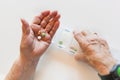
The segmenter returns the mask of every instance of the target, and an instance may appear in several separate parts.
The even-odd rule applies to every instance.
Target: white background
[[[6,74],[9,70],[12,64],[19,54],[19,48],[21,36],[21,27],[20,18],[24,18],[29,22],[31,22],[34,16],[38,14],[42,11],[47,10],[58,10],[61,15],[61,20],[60,18],[61,23],[61,27],[69,27],[67,26],[73,27],[77,27],[81,29],[87,29],[98,32],[99,33],[107,40],[111,48],[117,49],[118,51],[120,43],[120,39],[119,35],[120,33],[119,29],[120,25],[120,0],[0,0],[0,74]]]

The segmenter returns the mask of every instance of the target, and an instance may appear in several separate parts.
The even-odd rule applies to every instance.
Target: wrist
[[[22,65],[20,66],[24,66],[28,68],[36,68],[37,64],[38,64],[39,58],[27,57],[26,57],[22,55],[21,54],[18,60],[18,62]]]
[[[113,66],[110,72],[110,74],[106,75],[102,75],[98,74],[102,80],[120,80],[120,64],[117,64]]]
[[[99,74],[104,76],[105,75],[109,75],[111,70],[112,69],[115,64],[116,66],[116,62],[115,59],[112,63],[111,61],[109,65],[105,65],[101,66],[101,67],[98,71]]]
[[[6,77],[5,80],[31,80],[33,78],[36,68],[37,64],[36,64],[31,61],[26,60],[20,57],[14,62],[14,63],[10,71]]]

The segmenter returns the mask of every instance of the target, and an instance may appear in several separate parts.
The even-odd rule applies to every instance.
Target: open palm
[[[39,15],[35,17],[31,25],[28,24],[28,22],[22,19],[21,18],[22,26],[22,38],[20,48],[21,55],[27,58],[29,58],[40,57],[49,46],[54,35],[59,26],[59,21],[60,15],[56,12],[58,11],[49,12],[51,11],[45,11],[43,12]]]

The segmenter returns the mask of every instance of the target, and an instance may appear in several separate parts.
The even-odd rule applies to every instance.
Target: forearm
[[[20,57],[19,59],[15,61],[10,71],[6,77],[5,80],[33,80],[33,78],[35,71],[38,61],[39,60],[35,61],[33,60],[31,61],[30,59],[30,61],[23,59]]]

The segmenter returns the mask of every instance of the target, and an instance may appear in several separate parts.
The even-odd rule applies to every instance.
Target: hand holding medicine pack
[[[75,39],[73,33],[74,29],[70,27],[67,27],[60,29],[57,34],[57,36],[54,42],[55,42],[55,45],[59,48],[64,50],[68,53],[73,55],[74,54],[77,52],[81,52],[81,50],[78,43]],[[119,59],[120,53],[120,51],[112,48],[110,48],[110,50],[113,56],[114,56],[118,63],[120,63],[120,57]]]

